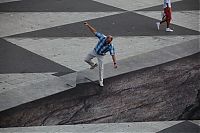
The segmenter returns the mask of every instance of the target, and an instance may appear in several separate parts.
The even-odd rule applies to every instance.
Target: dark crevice
[[[67,124],[71,121],[74,121],[72,120],[75,116],[76,117],[77,114],[84,110],[86,113],[87,111],[90,106],[91,105],[87,104],[87,99],[94,97],[92,96],[97,96],[98,94],[99,93],[92,95],[88,96],[84,96],[79,98],[80,101],[84,101],[82,103],[83,105],[77,110],[72,114],[70,118],[66,120],[66,119],[59,122],[57,125],[62,125]]]
[[[117,122],[153,121],[180,120],[189,120],[200,119],[200,65],[199,63],[200,53],[198,53],[187,57],[160,65],[143,69],[136,71],[105,79],[105,85],[101,88],[95,83],[89,83],[79,84],[73,89],[28,103],[19,106],[5,111],[0,112],[0,128],[26,126],[53,125],[98,123]]]
[[[200,90],[198,90],[198,91],[195,103],[190,105],[187,107],[185,109],[181,115],[180,116],[179,115],[177,119],[180,120],[186,120],[184,119],[188,120],[192,118],[199,110],[200,112]],[[200,118],[200,117],[198,118],[199,120]]]
[[[99,120],[107,118],[112,117],[112,115],[105,115],[107,116],[102,116],[100,117],[87,120],[80,121],[78,122],[73,122],[67,124],[87,124],[95,122]]]
[[[83,109],[85,105],[83,104],[80,108],[73,113],[69,119],[65,120],[62,121],[57,124],[59,125],[63,125],[69,123],[81,110],[82,112],[82,108]]]

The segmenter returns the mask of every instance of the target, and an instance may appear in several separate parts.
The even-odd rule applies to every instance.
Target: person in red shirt
[[[164,10],[164,16],[161,22],[157,22],[156,25],[157,25],[157,29],[159,30],[160,24],[164,23],[165,21],[167,24],[167,26],[166,31],[169,32],[173,32],[173,30],[169,28],[172,17],[171,14],[172,16],[171,2],[171,0],[164,0],[164,6],[163,4]]]

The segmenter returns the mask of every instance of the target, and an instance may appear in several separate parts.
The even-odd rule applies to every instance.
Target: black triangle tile
[[[103,12],[124,11],[124,10],[114,7],[97,2],[90,0],[20,0],[22,1],[17,1],[5,3],[0,3],[0,12],[101,12],[101,11]]]
[[[119,14],[104,17],[90,20],[87,21],[94,26],[97,30],[97,31],[102,32],[105,34],[110,34],[114,36],[153,36],[184,35],[199,35],[200,32],[192,30],[187,28],[172,24],[171,27],[173,27],[174,31],[174,32],[169,33],[165,32],[165,30],[166,24],[163,24],[160,31],[157,30],[156,23],[158,20],[148,17],[132,12],[127,12]],[[39,30],[31,32],[24,33],[11,36],[9,37],[83,37],[94,36],[89,31],[84,25],[83,22],[76,22],[78,23],[74,23],[55,27]]]
[[[198,10],[200,9],[199,6],[199,0],[180,0],[182,1],[174,2],[172,4],[172,10],[175,11],[185,11]],[[163,5],[158,5],[160,6],[155,6],[151,7],[138,10],[136,11],[161,11],[163,7]],[[162,0],[161,2],[163,2]]]
[[[70,73],[74,72],[74,71],[66,67],[56,63],[50,60],[31,52],[25,49],[11,43],[3,39],[0,39],[0,74],[20,73],[35,73],[54,72],[61,72]]]
[[[180,123],[168,128],[158,132],[156,133],[200,133],[200,126],[199,126],[188,121],[186,121],[181,123]]]

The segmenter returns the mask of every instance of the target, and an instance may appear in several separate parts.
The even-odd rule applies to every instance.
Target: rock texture
[[[105,85],[102,89],[95,83],[78,84],[77,87],[70,90],[32,102],[1,112],[0,113],[0,127],[30,126],[49,125],[77,124],[88,123],[98,123],[121,122],[148,121],[181,120],[179,119],[200,119],[200,53],[164,64],[136,71],[110,78],[105,80]]]

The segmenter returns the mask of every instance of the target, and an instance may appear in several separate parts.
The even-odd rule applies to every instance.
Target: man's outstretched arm
[[[117,68],[116,60],[116,56],[114,55],[112,55],[113,65],[114,63],[114,68]]]
[[[88,22],[84,22],[84,23],[90,30],[94,35],[97,31],[96,30],[96,29],[91,26]]]

